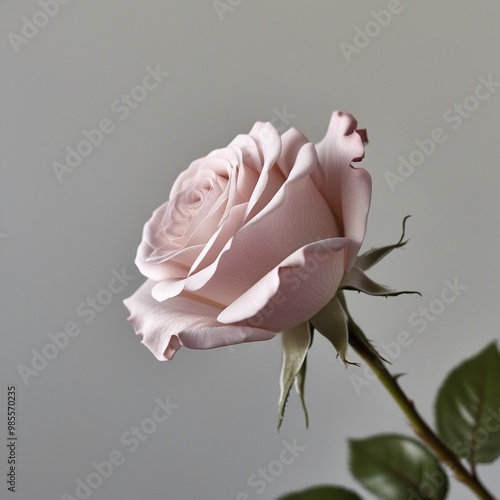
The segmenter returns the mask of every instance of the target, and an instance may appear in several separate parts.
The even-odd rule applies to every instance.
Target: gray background
[[[211,0],[180,1],[72,0],[15,53],[8,33],[21,33],[23,15],[30,21],[42,8],[33,0],[3,2],[0,24],[2,39],[2,161],[0,241],[2,341],[1,362],[2,391],[14,383],[18,392],[18,493],[10,497],[29,500],[59,500],[64,493],[75,496],[76,478],[85,479],[115,449],[126,459],[92,494],[91,499],[126,500],[167,498],[176,500],[235,499],[243,491],[253,498],[272,499],[287,491],[319,483],[354,484],[347,467],[347,437],[363,437],[379,432],[410,432],[403,416],[376,382],[368,382],[357,395],[351,375],[363,376],[363,369],[345,369],[327,342],[318,336],[310,355],[307,395],[311,419],[310,430],[306,431],[297,397],[292,396],[281,433],[276,433],[276,407],[281,356],[279,340],[208,351],[180,350],[173,362],[159,363],[134,335],[121,301],[143,282],[133,263],[142,228],[154,208],[166,201],[173,180],[191,161],[227,143],[258,120],[299,128],[314,142],[322,137],[333,109],[349,110],[369,132],[370,142],[363,165],[373,176],[373,201],[364,249],[398,240],[403,215],[412,214],[409,245],[380,264],[370,276],[395,287],[421,290],[423,297],[404,296],[388,300],[354,295],[349,301],[354,315],[377,344],[394,341],[400,331],[408,331],[412,341],[393,362],[395,371],[408,373],[401,382],[426,417],[432,421],[434,392],[450,368],[499,336],[498,129],[500,89],[496,89],[454,130],[442,115],[474,93],[480,76],[500,81],[498,54],[500,5],[491,1],[401,1],[400,13],[347,62],[339,44],[354,44],[355,30],[374,20],[370,10],[387,9],[388,2],[273,1],[224,1],[230,8],[219,16]],[[59,182],[51,164],[64,161],[66,145],[74,147],[83,139],[82,130],[94,128],[107,116],[116,126],[81,164]],[[40,352],[49,342],[48,334],[60,331],[71,320],[83,330],[43,370],[23,383],[18,365],[31,366],[32,348]],[[392,192],[383,173],[397,171],[399,154],[406,158],[438,126],[448,138]],[[122,121],[110,104],[142,81],[148,66],[157,66],[171,74]],[[121,435],[151,416],[158,397],[180,405],[134,453],[121,443]],[[77,306],[107,287],[112,270],[125,268],[135,279],[87,324]],[[447,278],[468,288],[420,333],[408,322],[411,315],[440,296]],[[285,439],[307,448],[261,493],[247,481],[258,469],[278,459]],[[498,464],[479,469],[492,490],[500,491]],[[451,499],[468,499],[471,495],[453,482]],[[294,117],[285,125],[274,116],[285,108]],[[6,470],[6,453],[2,445],[2,475]],[[2,437],[7,425],[2,405]]]

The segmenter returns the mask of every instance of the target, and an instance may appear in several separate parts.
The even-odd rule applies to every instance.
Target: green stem
[[[457,479],[464,484],[482,500],[495,500],[492,494],[488,492],[476,476],[471,474],[456,455],[435,433],[419,414],[413,403],[402,390],[396,379],[389,371],[371,347],[365,343],[363,339],[358,336],[360,330],[349,315],[349,343],[370,367],[408,419],[415,433],[423,441],[433,450],[442,463],[449,467]]]

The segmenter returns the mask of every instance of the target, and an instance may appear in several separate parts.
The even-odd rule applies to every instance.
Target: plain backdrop
[[[362,438],[381,432],[411,433],[406,421],[390,398],[362,367],[345,369],[328,342],[317,336],[310,354],[306,391],[311,427],[306,431],[298,398],[292,393],[281,433],[275,429],[281,352],[280,339],[208,351],[181,350],[172,362],[159,363],[134,334],[122,302],[143,280],[133,263],[142,228],[152,211],[166,200],[175,177],[193,161],[250,129],[255,121],[271,121],[283,130],[293,125],[315,142],[322,138],[333,110],[350,111],[371,138],[363,165],[373,177],[373,199],[364,249],[398,241],[403,216],[412,214],[408,227],[409,244],[376,267],[370,276],[396,288],[420,290],[423,294],[388,299],[349,295],[352,313],[377,345],[393,346],[393,371],[407,373],[400,382],[421,411],[432,423],[434,394],[450,368],[499,337],[499,183],[500,39],[498,2],[379,0],[367,2],[228,0],[145,0],[73,0],[63,5],[49,1],[22,0],[3,2],[0,26],[2,40],[0,250],[2,340],[1,359],[2,398],[1,434],[5,443],[7,386],[17,387],[17,493],[6,492],[7,451],[2,444],[2,499],[51,500],[88,495],[78,481],[91,481],[91,500],[231,500],[239,498],[274,499],[286,492],[316,484],[343,484],[372,499],[350,476],[347,438]],[[69,148],[76,148],[103,120],[108,132],[85,152],[79,165],[57,177],[53,162],[65,163]],[[149,69],[161,71],[156,89],[134,91],[138,101],[126,106],[121,99],[142,82]],[[51,339],[73,321],[80,330],[62,349],[50,349]],[[500,492],[499,463],[478,469],[492,491]],[[454,302],[441,307],[438,302],[447,279],[463,286]],[[178,406],[164,422],[154,423],[157,398]],[[120,293],[105,292],[114,272],[132,276]],[[301,447],[293,463],[277,465],[285,443]],[[99,475],[94,468],[114,454],[122,462]],[[450,499],[470,499],[472,495],[452,481]],[[409,333],[412,344],[397,350],[393,343],[401,331]],[[89,314],[86,300],[98,297],[107,304]],[[132,441],[134,425],[148,430],[147,439]],[[431,304],[437,313],[422,323],[420,309]],[[271,480],[257,481],[258,470],[272,468]],[[426,142],[437,128],[440,142]],[[366,381],[356,390],[353,374]],[[409,157],[418,166],[399,167]],[[21,371],[39,366],[23,380]],[[417,153],[419,140],[428,153]]]

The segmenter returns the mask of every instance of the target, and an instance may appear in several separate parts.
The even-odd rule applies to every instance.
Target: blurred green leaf
[[[281,335],[283,355],[282,366],[280,378],[280,396],[278,406],[278,429],[280,428],[284,417],[285,408],[289,393],[296,377],[299,376],[297,388],[305,412],[306,422],[306,426],[308,423],[308,417],[305,405],[304,396],[304,385],[306,365],[305,365],[307,353],[312,341],[312,336],[309,324],[306,322],[293,328],[283,331]]]
[[[288,494],[278,499],[279,500],[363,500],[357,494],[349,490],[340,487],[332,486],[321,486],[312,488],[295,493]]]
[[[350,466],[352,474],[367,489],[381,499],[386,500],[399,500],[406,499],[417,500],[424,499],[441,500],[446,498],[448,487],[448,479],[438,461],[421,443],[408,437],[391,434],[392,435],[382,435],[360,440],[350,440]]]
[[[477,355],[467,360],[457,367],[448,375],[438,393],[435,406],[437,430],[440,436],[456,454],[467,459],[472,464],[493,462],[500,454],[500,354],[495,344],[491,344]]]

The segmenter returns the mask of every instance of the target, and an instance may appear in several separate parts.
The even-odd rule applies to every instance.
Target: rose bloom
[[[133,295],[124,301],[131,314],[129,320],[142,341],[159,360],[171,359],[181,346],[197,349],[205,349],[273,338],[276,334],[304,323],[318,312],[334,297],[343,276],[353,265],[365,235],[371,196],[371,178],[366,170],[351,165],[364,157],[365,130],[356,130],[357,122],[349,113],[334,112],[326,136],[315,146],[298,130],[291,128],[281,136],[270,123],[257,122],[248,134],[238,135],[229,145],[193,162],[175,181],[168,201],[157,209],[145,226],[135,263],[147,280]]]

